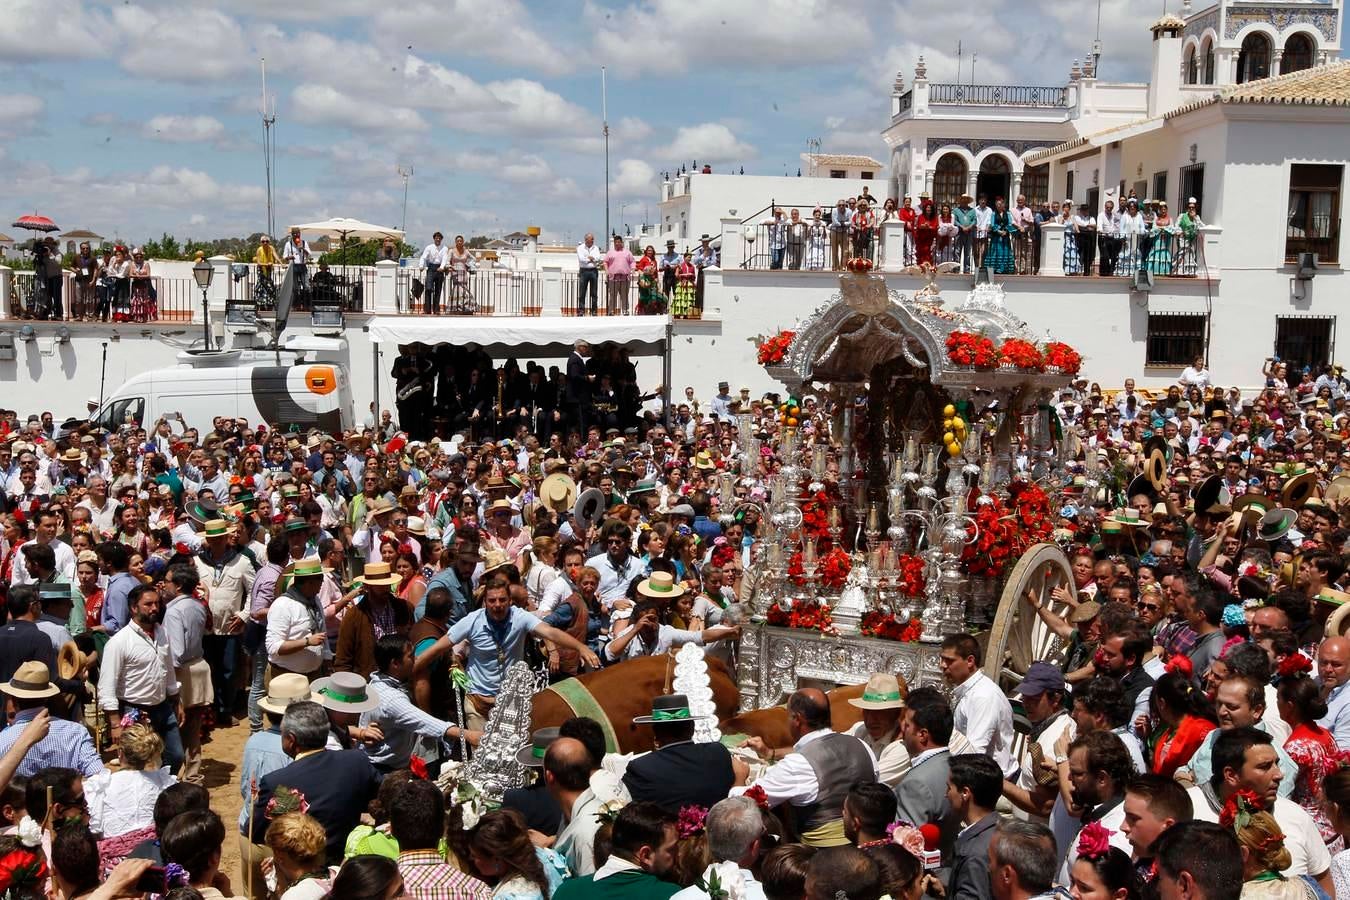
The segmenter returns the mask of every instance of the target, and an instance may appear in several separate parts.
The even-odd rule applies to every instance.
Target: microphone
[[[932,823],[926,823],[918,828],[924,840],[924,850],[921,860],[925,871],[932,871],[938,869],[941,863],[941,854],[939,849],[940,829]]]

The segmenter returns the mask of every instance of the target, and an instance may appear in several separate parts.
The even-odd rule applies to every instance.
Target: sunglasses
[[[1162,610],[1160,604],[1143,602],[1142,601],[1136,604],[1136,605],[1139,610],[1159,611]]]

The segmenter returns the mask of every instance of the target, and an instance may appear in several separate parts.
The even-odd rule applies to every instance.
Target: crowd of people
[[[511,665],[522,660],[555,680],[696,644],[729,661],[748,615],[763,608],[759,482],[742,471],[735,414],[752,413],[772,464],[781,404],[721,386],[705,420],[646,423],[638,434],[604,427],[589,400],[540,440],[530,419],[521,442],[462,432],[452,439],[399,432],[391,418],[335,436],[219,417],[201,431],[179,420],[131,424],[117,433],[0,412],[5,620],[0,629],[0,685],[13,719],[0,734],[0,888],[19,896],[126,897],[435,898],[743,897],[876,900],[881,897],[1265,898],[1350,897],[1350,775],[1340,748],[1350,748],[1350,639],[1345,636],[1350,499],[1350,387],[1338,367],[1300,373],[1267,359],[1258,390],[1218,387],[1200,358],[1167,390],[1103,389],[1081,378],[1059,396],[1055,412],[1080,449],[1054,522],[1073,578],[1025,607],[1063,640],[1063,651],[1031,664],[1011,697],[984,673],[981,643],[969,634],[948,634],[939,650],[942,685],[909,685],[882,671],[845,704],[809,687],[790,695],[782,733],[753,735],[736,747],[698,742],[690,698],[665,690],[635,722],[656,749],[633,757],[611,753],[606,722],[581,714],[533,735],[517,756],[536,779],[487,810],[462,780]],[[201,782],[214,735],[247,719],[251,734],[236,767],[241,873],[220,871],[226,827]],[[803,397],[798,427],[829,444],[832,409]],[[481,371],[475,348],[451,348],[437,375]],[[722,507],[722,475],[734,474],[735,510]],[[426,412],[401,406],[399,422],[413,428]]]
[[[120,243],[104,246],[100,254],[93,251],[88,241],[81,242],[74,256],[69,297],[64,292],[66,275],[56,238],[50,237],[33,242],[33,278],[31,290],[21,299],[17,314],[25,319],[88,322],[146,322],[159,320],[158,288],[152,276],[151,267],[140,247],[129,249]]]

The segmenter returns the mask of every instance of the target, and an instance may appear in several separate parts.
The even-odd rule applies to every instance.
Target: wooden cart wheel
[[[1032,661],[1043,660],[1058,664],[1067,643],[1052,632],[1024,598],[1030,592],[1040,605],[1047,606],[1060,615],[1067,615],[1069,605],[1054,601],[1052,593],[1056,587],[1073,585],[1073,578],[1069,559],[1061,548],[1053,543],[1040,543],[1029,548],[1008,575],[985,650],[984,672],[1006,691],[1016,690]]]

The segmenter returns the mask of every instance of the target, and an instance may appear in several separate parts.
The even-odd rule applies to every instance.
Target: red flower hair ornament
[[[1282,679],[1295,677],[1305,674],[1311,673],[1313,667],[1310,659],[1300,651],[1291,654],[1280,661],[1277,666],[1277,676]]]
[[[1171,657],[1165,665],[1165,671],[1171,673],[1180,673],[1189,679],[1193,677],[1193,664],[1191,658],[1178,654]]]
[[[1098,822],[1094,821],[1084,826],[1080,832],[1077,847],[1077,853],[1079,858],[1094,860],[1107,856],[1111,848],[1110,841],[1110,831]]]
[[[1264,804],[1259,796],[1249,789],[1240,789],[1227,799],[1219,816],[1219,824],[1225,828],[1236,829],[1241,829],[1246,827],[1252,815],[1265,809]]]

